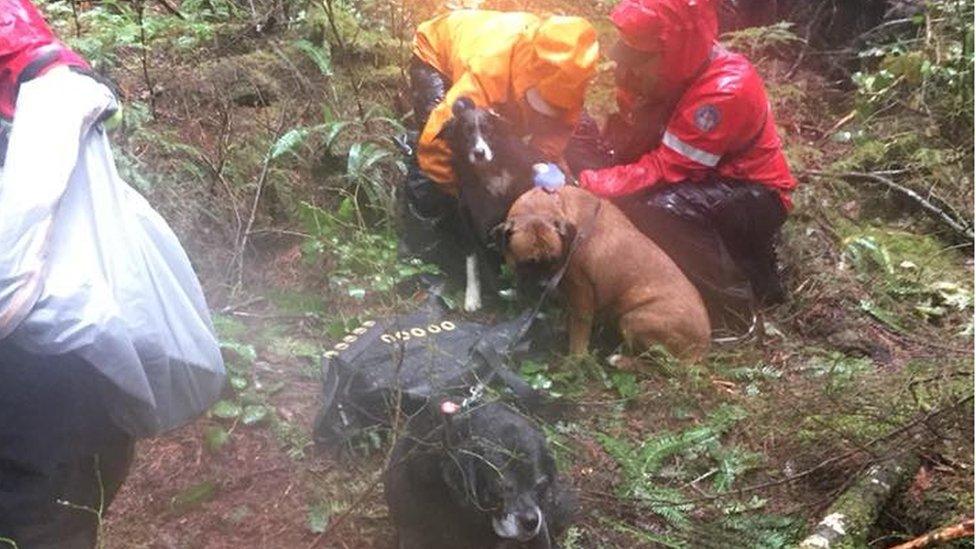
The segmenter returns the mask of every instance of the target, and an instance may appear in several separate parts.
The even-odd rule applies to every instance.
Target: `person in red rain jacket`
[[[762,79],[747,58],[728,51],[716,42],[718,24],[712,0],[622,0],[610,15],[621,37],[608,55],[617,63],[615,75],[620,113],[610,118],[605,132],[611,151],[613,167],[580,171],[578,184],[598,195],[614,199],[640,229],[665,249],[701,291],[714,319],[728,317],[727,312],[745,319],[760,306],[782,301],[784,294],[777,270],[774,239],[792,206],[790,195],[796,184],[784,156]]]
[[[117,402],[114,386],[89,363],[74,355],[38,356],[25,352],[8,338],[0,338],[0,547],[14,542],[20,548],[94,548],[100,519],[129,471],[133,450],[134,439],[111,420],[108,402]],[[39,12],[28,0],[0,0],[0,117],[8,130],[16,117],[17,96],[21,86],[68,66],[82,82],[91,74],[85,61],[56,39]],[[6,156],[6,139],[1,140],[0,160]],[[10,274],[0,272],[0,282]]]

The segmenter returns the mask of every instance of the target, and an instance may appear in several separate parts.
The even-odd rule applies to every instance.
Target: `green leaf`
[[[316,127],[316,131],[324,131],[324,147],[331,150],[334,142],[345,128],[353,123],[350,121],[332,121]]]
[[[362,288],[350,288],[347,293],[352,298],[360,300],[364,299],[366,294],[366,290]]]
[[[284,154],[292,151],[305,141],[309,133],[309,129],[304,127],[300,127],[291,129],[280,137],[271,148],[270,155],[271,159],[276,159]]]
[[[230,434],[223,428],[219,426],[211,426],[205,432],[205,444],[208,450],[212,452],[216,452],[230,441]]]
[[[547,378],[543,373],[539,372],[528,376],[523,376],[532,389],[539,390],[549,390],[552,386],[553,383],[551,379]]]
[[[610,376],[611,382],[613,386],[623,399],[631,399],[635,397],[639,394],[639,389],[635,375],[627,372],[613,372]]]
[[[309,507],[307,515],[307,526],[312,533],[319,534],[323,533],[327,527],[332,513],[331,506],[325,503],[320,503]]]
[[[293,44],[298,50],[306,54],[313,62],[319,70],[322,75],[328,76],[332,74],[332,62],[329,51],[322,47],[320,47],[307,40],[297,40]]]
[[[522,362],[520,370],[524,376],[529,376],[533,374],[543,372],[547,370],[547,366],[542,363],[530,360],[526,360]]]
[[[350,328],[344,320],[340,319],[336,319],[326,324],[326,334],[333,339],[337,339],[347,334],[350,330]]]
[[[860,237],[850,238],[845,241],[847,255],[852,259],[856,266],[863,270],[867,270],[873,266],[880,268],[887,274],[894,274],[894,268],[890,254],[886,247],[882,245],[872,236],[858,236]]]
[[[239,343],[235,341],[222,341],[220,344],[222,354],[225,360],[233,364],[248,367],[253,364],[257,357],[256,352],[253,346]]]
[[[357,142],[350,147],[347,160],[347,175],[354,176],[362,175],[362,167],[364,162],[363,158],[368,154],[366,150],[369,144],[361,142]]]
[[[392,155],[390,151],[382,148],[373,143],[365,142],[357,142],[349,149],[347,164],[347,175],[354,177],[361,177],[365,175],[367,171],[377,163]]]
[[[377,116],[369,119],[370,121],[381,122],[388,124],[395,133],[402,133],[407,131],[401,122],[390,117],[381,116]]]
[[[893,329],[903,333],[904,329],[899,324],[895,316],[891,313],[877,306],[872,300],[862,299],[859,303],[861,310]]]
[[[237,391],[241,391],[247,387],[248,383],[247,379],[242,376],[231,376],[229,381],[232,388]]]
[[[243,413],[242,421],[244,425],[254,425],[266,420],[269,416],[269,409],[263,405],[250,405],[244,408]]]
[[[349,197],[345,197],[340,203],[336,216],[341,221],[351,223],[355,221],[356,215],[356,208],[353,200]]]
[[[241,406],[234,402],[227,400],[220,400],[211,409],[211,413],[218,418],[227,419],[233,419],[237,418],[242,414],[242,410]]]

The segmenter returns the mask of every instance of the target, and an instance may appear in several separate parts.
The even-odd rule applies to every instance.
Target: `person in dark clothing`
[[[790,195],[796,184],[786,162],[762,80],[747,58],[727,51],[716,43],[717,19],[713,2],[692,2],[688,0],[623,0],[610,15],[621,37],[608,55],[618,64],[615,75],[620,112],[609,119],[603,134],[582,127],[568,148],[590,149],[566,154],[583,160],[569,166],[578,173],[580,187],[616,201],[635,225],[670,254],[703,295],[715,325],[742,325],[761,307],[782,301],[785,297],[776,266],[775,239],[792,205]]]
[[[223,362],[202,291],[179,241],[149,204],[118,177],[106,134],[105,124],[120,113],[115,93],[94,74],[86,61],[58,40],[30,0],[0,0],[0,193],[0,546],[24,549],[85,549],[95,547],[104,516],[128,473],[132,461],[135,438],[153,435],[186,423],[216,401],[225,382]]]
[[[80,549],[94,547],[100,523],[128,472],[133,457],[134,439],[111,420],[106,402],[119,401],[118,390],[86,362],[72,355],[39,356],[21,351],[14,345],[0,341],[0,499],[0,539],[10,539],[21,549],[46,548]]]

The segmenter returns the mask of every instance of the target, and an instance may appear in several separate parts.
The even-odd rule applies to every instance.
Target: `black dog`
[[[453,117],[445,126],[441,135],[448,143],[452,152],[452,167],[460,187],[459,207],[461,220],[468,234],[462,235],[466,250],[466,275],[465,310],[473,311],[481,308],[481,284],[479,273],[487,274],[492,282],[500,264],[500,256],[489,252],[492,229],[505,220],[509,208],[520,195],[533,186],[533,164],[545,161],[540,154],[518,137],[508,123],[493,111],[476,107],[471,99],[462,96],[452,106]]]
[[[524,547],[544,549],[554,546],[554,540],[568,527],[576,508],[575,494],[556,477],[556,468],[542,432],[529,420],[504,404],[495,402],[474,407],[454,415],[423,412],[414,418],[392,452],[390,466],[385,473],[385,496],[397,531],[398,549],[494,549]]]

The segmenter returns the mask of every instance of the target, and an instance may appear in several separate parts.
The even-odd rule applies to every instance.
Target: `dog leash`
[[[577,233],[573,240],[562,264],[555,274],[547,281],[542,293],[536,304],[513,340],[512,348],[524,338],[536,318],[549,295],[554,291],[567,271],[573,255],[594,225],[597,217],[602,209],[603,200],[599,199],[595,208],[587,222]]]

